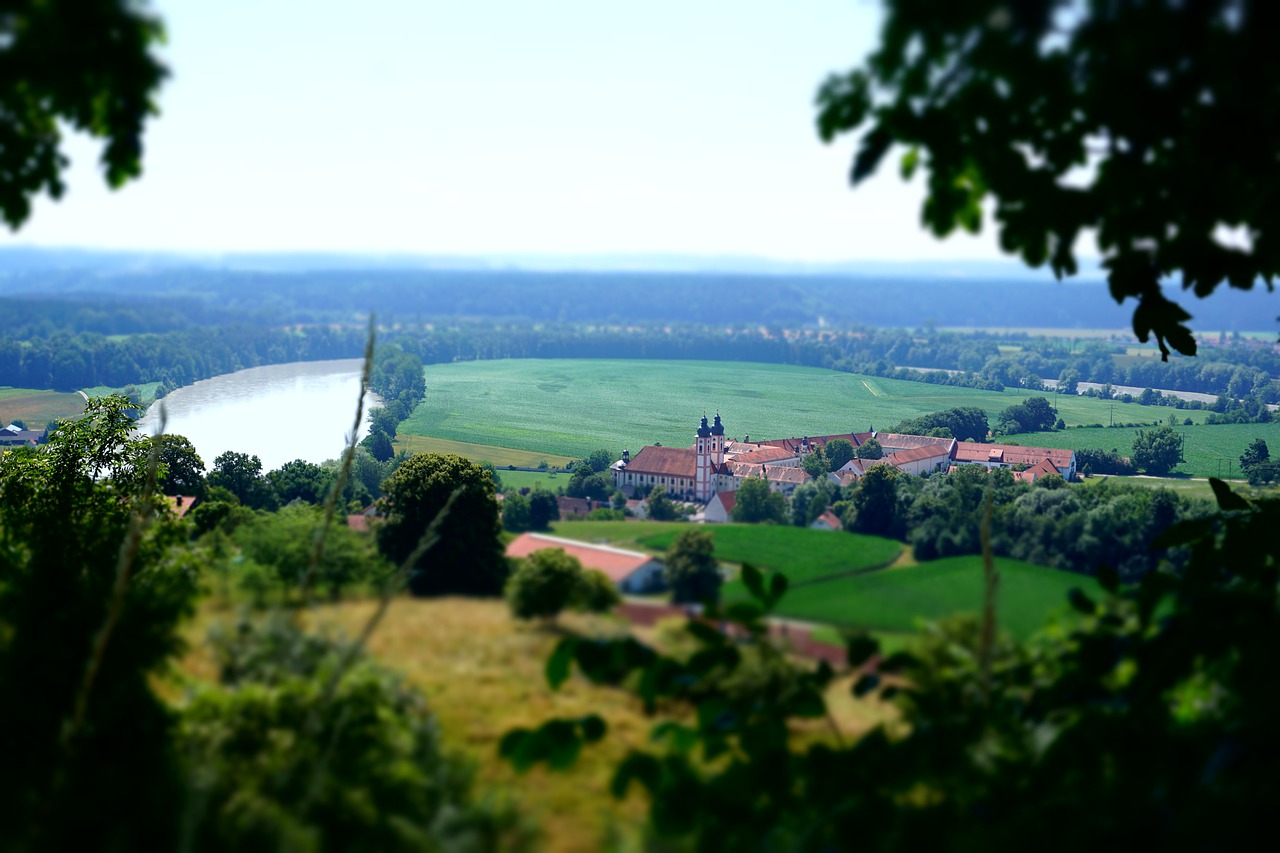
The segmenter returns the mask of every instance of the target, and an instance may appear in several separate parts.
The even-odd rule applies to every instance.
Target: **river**
[[[256,367],[212,378],[175,390],[150,408],[138,425],[147,435],[156,431],[162,402],[167,412],[167,432],[185,436],[191,441],[208,469],[215,458],[225,451],[236,451],[260,457],[264,473],[297,458],[317,462],[339,457],[352,424],[359,387],[360,359],[346,359]],[[368,435],[368,407],[378,399],[370,392],[365,399],[365,416],[359,436]]]

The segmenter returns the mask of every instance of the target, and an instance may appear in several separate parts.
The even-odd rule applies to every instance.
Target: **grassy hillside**
[[[478,794],[517,804],[521,814],[535,822],[540,836],[532,849],[566,851],[640,848],[648,801],[634,786],[628,799],[617,801],[609,791],[614,768],[630,749],[647,745],[654,718],[645,715],[639,702],[630,691],[590,685],[584,678],[570,678],[559,691],[550,690],[544,676],[545,661],[562,634],[514,621],[502,601],[453,598],[429,600],[397,598],[370,640],[370,651],[380,662],[400,672],[423,692],[438,721],[445,749],[468,758],[475,765]],[[544,767],[520,775],[496,755],[500,738],[513,727],[538,725],[554,717],[578,717],[590,713],[600,714],[610,726],[606,739],[585,749],[570,772],[549,772]],[[874,700],[852,700],[848,677],[834,682],[826,697],[846,738],[859,735],[894,712]],[[217,676],[202,640],[213,620],[234,620],[234,614],[206,604],[186,631],[190,647],[180,666],[183,677],[210,680]],[[355,637],[375,607],[367,601],[318,606],[310,618],[314,623]],[[570,616],[562,617],[572,629],[597,634],[626,632],[626,626],[613,620]],[[170,701],[182,701],[183,689],[177,678],[160,685]]]
[[[1239,457],[1255,438],[1265,439],[1274,454],[1280,451],[1280,423],[1246,424],[1176,426],[1176,430],[1185,436],[1184,454],[1187,461],[1176,468],[1176,472],[1197,477],[1227,477],[1229,473],[1235,477],[1241,477]],[[1016,441],[1021,444],[1078,449],[1087,448],[1107,450],[1118,449],[1121,454],[1129,455],[1137,428],[1081,428],[1052,433],[1036,433],[1013,436],[1001,440]]]
[[[779,614],[800,619],[889,632],[913,632],[919,620],[933,620],[959,612],[978,612],[982,604],[982,569],[980,556],[966,556],[851,576],[797,587],[789,592],[778,607]],[[1095,594],[1097,584],[1090,578],[998,557],[996,563],[1001,576],[998,617],[1000,625],[1015,637],[1025,637],[1044,626],[1049,615],[1066,609],[1066,594],[1074,586]]]
[[[907,418],[956,406],[978,406],[992,416],[1027,396],[1020,392],[991,392],[856,375],[814,368],[737,362],[531,359],[463,362],[426,367],[427,398],[399,428],[401,436],[418,435],[578,458],[600,447],[617,452],[659,442],[671,446],[688,446],[701,413],[721,412],[730,436],[768,438],[885,429]],[[1068,425],[1108,422],[1112,403],[1083,397],[1057,399],[1060,414]],[[1148,422],[1168,414],[1166,409],[1116,403],[1114,419],[1125,422]],[[1200,420],[1204,413],[1187,413]]]
[[[574,458],[541,452],[537,452],[417,435],[399,433],[393,442],[396,452],[404,450],[412,454],[428,452],[459,455],[478,462],[489,462],[498,467],[513,465],[521,467],[537,467],[543,460],[550,466],[563,466],[574,461]]]
[[[0,387],[0,427],[20,418],[33,430],[43,429],[48,422],[60,418],[76,417],[84,411],[84,401],[80,394],[6,387]]]

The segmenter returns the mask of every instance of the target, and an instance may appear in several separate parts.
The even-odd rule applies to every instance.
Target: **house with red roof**
[[[658,591],[665,587],[664,566],[659,559],[648,554],[595,544],[591,544],[540,533],[523,533],[508,545],[505,553],[508,558],[524,558],[535,552],[550,549],[557,549],[578,559],[584,568],[603,572],[622,592],[635,594]]]

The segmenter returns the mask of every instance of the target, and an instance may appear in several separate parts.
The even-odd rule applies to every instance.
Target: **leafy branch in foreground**
[[[799,742],[790,736],[792,722],[824,715],[823,693],[833,674],[826,667],[798,674],[794,692],[733,693],[731,677],[757,648],[767,655],[762,617],[785,590],[785,582],[766,590],[759,573],[743,570],[754,600],[726,612],[728,630],[693,621],[687,629],[704,647],[684,662],[630,640],[567,638],[548,660],[547,680],[557,687],[574,668],[594,683],[632,685],[650,712],[673,700],[693,709],[693,723],[663,722],[654,726],[655,749],[633,751],[616,770],[613,792],[620,797],[637,781],[649,794],[654,828],[663,834],[692,837],[701,849],[839,848],[855,837],[862,849],[1023,849],[1040,843],[1067,850],[1107,836],[1182,849],[1233,849],[1270,828],[1271,807],[1280,791],[1273,769],[1280,760],[1280,694],[1270,668],[1280,637],[1277,596],[1279,500],[1245,500],[1214,479],[1219,511],[1212,517],[1178,523],[1165,532],[1154,547],[1186,546],[1192,557],[1181,574],[1160,570],[1125,588],[1113,570],[1099,573],[1108,598],[1097,603],[1076,589],[1069,598],[1079,624],[1044,634],[1027,646],[986,639],[980,622],[962,619],[929,629],[915,651],[885,657],[853,683],[854,694],[896,698],[902,723],[877,728],[850,744],[810,737]],[[602,722],[589,718],[551,721],[538,729],[512,731],[500,751],[518,767],[570,764],[584,744],[605,735]],[[847,645],[850,666],[868,665],[880,649],[872,638],[856,637]]]

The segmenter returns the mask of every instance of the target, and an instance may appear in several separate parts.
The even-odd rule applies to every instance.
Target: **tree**
[[[1080,377],[1079,371],[1069,368],[1064,368],[1059,375],[1058,388],[1060,392],[1073,396],[1077,394]]]
[[[812,478],[816,479],[825,476],[831,469],[823,448],[819,447],[804,455],[801,461],[802,469]]]
[[[1268,445],[1263,439],[1257,438],[1247,447],[1245,452],[1240,458],[1241,468],[1247,473],[1249,469],[1257,465],[1263,464],[1268,462],[1270,458]]]
[[[553,619],[569,605],[582,584],[582,567],[578,558],[566,554],[562,548],[537,550],[521,561],[506,583],[505,596],[513,616],[520,619]]]
[[[539,486],[535,486],[528,496],[530,509],[529,526],[531,530],[545,530],[549,528],[550,524],[560,519],[559,505],[555,495]]]
[[[1156,475],[1168,474],[1179,463],[1185,461],[1183,454],[1183,436],[1169,426],[1161,426],[1150,430],[1139,430],[1133,439],[1132,454],[1133,464],[1140,470]]]
[[[457,494],[446,516],[439,521],[438,540],[415,564],[410,586],[415,595],[501,595],[508,571],[499,540],[500,527],[498,510],[492,478],[477,464],[454,454],[419,453],[406,461],[385,481],[383,502],[386,518],[378,530],[378,546],[396,566],[413,554],[431,524],[445,508],[452,495]]]
[[[1271,60],[1278,11],[1270,4],[1209,0],[1200,3],[1088,2],[1082,10],[1059,0],[1036,0],[1011,6],[990,0],[948,4],[946,15],[929,4],[902,1],[890,3],[881,43],[862,68],[828,78],[818,94],[820,135],[827,142],[846,132],[863,131],[850,177],[855,186],[873,173],[894,144],[906,147],[901,163],[904,176],[923,164],[929,175],[923,219],[940,237],[959,227],[975,233],[982,225],[984,199],[993,198],[1001,246],[1035,268],[1047,263],[1058,277],[1077,273],[1076,240],[1083,230],[1095,230],[1113,297],[1138,299],[1132,326],[1141,341],[1154,335],[1166,359],[1170,348],[1189,355],[1196,351],[1185,310],[1162,295],[1160,280],[1180,271],[1183,287],[1205,297],[1224,282],[1244,290],[1280,271],[1280,250],[1273,248],[1280,188],[1270,184],[1259,193],[1256,176],[1274,174],[1280,127],[1280,102],[1271,97],[1261,104],[1247,93],[1280,91],[1280,65]],[[1243,247],[1222,236],[1223,225],[1242,235]],[[1223,134],[1223,127],[1248,128],[1246,133]]]
[[[608,470],[613,461],[613,457],[609,450],[602,449],[598,449],[589,454],[583,461],[595,473],[601,473]]]
[[[320,466],[302,459],[297,459],[286,463],[279,468],[267,473],[266,477],[281,503],[288,504],[297,501],[313,504],[321,503],[326,499],[332,477]]]
[[[713,535],[709,531],[688,530],[679,535],[667,552],[665,558],[665,577],[672,590],[673,603],[712,603],[717,602],[722,579],[714,553]]]
[[[170,434],[161,434],[152,439],[158,450],[158,461],[164,465],[164,471],[158,478],[157,485],[164,494],[193,496],[201,500],[206,496],[207,484],[204,472],[205,466],[189,439],[183,436]]]
[[[0,825],[4,825],[4,846],[19,849],[72,849],[93,837],[95,847],[125,849],[145,845],[144,839],[175,838],[184,789],[177,754],[170,746],[175,726],[174,708],[155,694],[150,679],[181,644],[178,627],[193,611],[201,571],[186,546],[187,534],[147,491],[153,441],[135,435],[127,398],[90,398],[80,419],[63,423],[46,444],[25,453],[0,453],[0,636],[0,696],[24,698],[0,703]]]
[[[156,112],[155,96],[167,72],[153,51],[163,39],[162,24],[139,4],[110,0],[22,0],[8,5],[1,27],[7,71],[0,89],[0,148],[4,153],[4,164],[0,168],[0,212],[10,228],[17,229],[30,215],[32,198],[43,191],[59,199],[64,189],[62,174],[70,162],[61,150],[63,126],[106,142],[100,159],[107,184],[114,189],[141,174],[142,131],[147,118]]]
[[[871,438],[861,444],[854,453],[857,459],[880,459],[884,457],[883,447],[877,439]]]
[[[828,461],[829,471],[837,471],[850,461],[856,455],[852,443],[845,439],[833,439],[825,444],[825,453]]]
[[[891,465],[883,464],[870,467],[859,481],[850,499],[852,505],[842,522],[846,530],[901,539],[904,531],[903,521],[897,512],[898,484],[903,474]]]
[[[602,501],[609,500],[614,490],[614,485],[611,478],[607,475],[593,471],[590,465],[583,463],[578,466],[565,490],[566,496]]]
[[[748,523],[771,523],[784,524],[786,520],[786,502],[782,495],[772,491],[764,478],[752,477],[742,481],[735,495],[736,501],[731,515],[735,522]]]
[[[512,532],[522,532],[528,530],[531,525],[530,503],[527,498],[517,493],[513,493],[504,496],[501,508],[502,527],[506,530]]]
[[[231,451],[227,451],[215,458],[213,468],[208,478],[208,485],[225,489],[235,496],[241,503],[253,509],[274,509],[278,504],[278,500],[269,482],[262,475],[262,463],[258,456]]]
[[[365,449],[379,462],[385,462],[393,457],[395,452],[392,442],[386,433],[375,429],[362,439],[359,446]]]
[[[667,496],[665,488],[658,485],[651,490],[647,499],[647,510],[646,514],[649,519],[656,521],[669,521],[677,519],[679,515],[675,507]]]
[[[608,613],[621,603],[621,596],[615,584],[603,573],[597,570],[584,568],[580,577],[580,582],[571,600],[571,607],[589,613]]]

